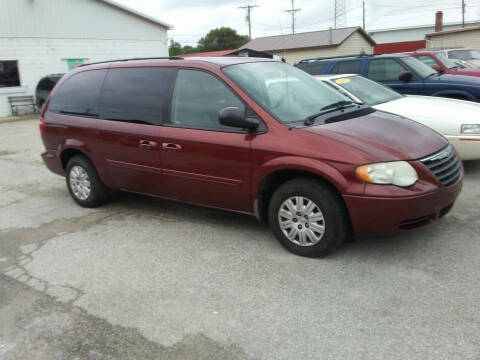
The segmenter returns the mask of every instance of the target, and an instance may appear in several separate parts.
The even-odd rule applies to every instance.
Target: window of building
[[[92,70],[78,73],[63,82],[55,92],[50,103],[48,110],[56,113],[69,114],[81,116],[89,116],[94,117],[98,116],[98,108],[102,84],[107,70]]]
[[[100,116],[101,119],[141,123],[155,125],[160,125],[167,115],[170,90],[176,71],[176,68],[158,67],[141,67],[139,68],[124,68],[110,69],[105,80],[102,94]]]
[[[18,66],[18,61],[14,60],[0,60],[0,88],[11,87],[16,87],[20,86],[20,80]]]
[[[407,71],[404,67],[394,60],[392,59],[372,59],[369,64],[368,69],[368,78],[375,81],[399,81],[398,76],[403,72]]]
[[[171,120],[172,125],[193,128],[213,130],[225,130],[232,131],[233,128],[219,124],[219,111],[226,107],[237,107],[245,111],[245,106],[241,100],[220,80],[216,77],[203,71],[191,70],[179,70],[178,73],[172,101]]]
[[[425,64],[431,67],[438,66],[440,65],[430,56],[424,55],[422,56],[418,56],[417,58]]]
[[[361,60],[350,60],[348,61],[341,61],[336,64],[335,65],[330,72],[330,74],[360,74],[361,70]]]

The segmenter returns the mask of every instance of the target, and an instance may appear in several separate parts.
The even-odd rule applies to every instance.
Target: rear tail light
[[[45,132],[46,123],[43,117],[40,117],[40,121],[39,126],[40,132],[43,136],[44,130]]]

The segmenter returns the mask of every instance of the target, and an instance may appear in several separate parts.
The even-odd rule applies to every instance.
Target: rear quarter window
[[[328,63],[329,62],[323,61],[321,62],[301,63],[296,65],[298,68],[312,75],[318,75],[322,73]]]
[[[330,70],[330,74],[360,74],[361,70],[361,66],[362,64],[361,60],[350,60],[348,61],[341,61],[334,65],[331,71]]]
[[[106,70],[96,70],[84,71],[73,75],[64,81],[55,92],[49,104],[48,110],[55,113],[76,115],[81,116],[90,116],[94,117],[98,116],[99,110],[99,104],[101,88],[106,74]]]

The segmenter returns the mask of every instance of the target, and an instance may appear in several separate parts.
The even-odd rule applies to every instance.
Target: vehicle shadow
[[[463,164],[466,176],[472,176],[476,175],[480,176],[480,160],[466,160],[468,161],[463,161]]]

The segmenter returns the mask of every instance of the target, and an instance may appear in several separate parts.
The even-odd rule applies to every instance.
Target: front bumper
[[[65,176],[65,171],[64,171],[60,157],[57,151],[55,150],[48,149],[43,153],[41,155],[42,159],[49,170],[59,175],[64,176]]]
[[[375,235],[392,235],[430,224],[434,221],[444,216],[452,207],[462,188],[462,177],[457,182],[449,186],[443,186],[434,191],[424,194],[413,196],[392,198],[384,197],[360,196],[344,195],[344,199],[348,208],[354,233],[358,236]]]

